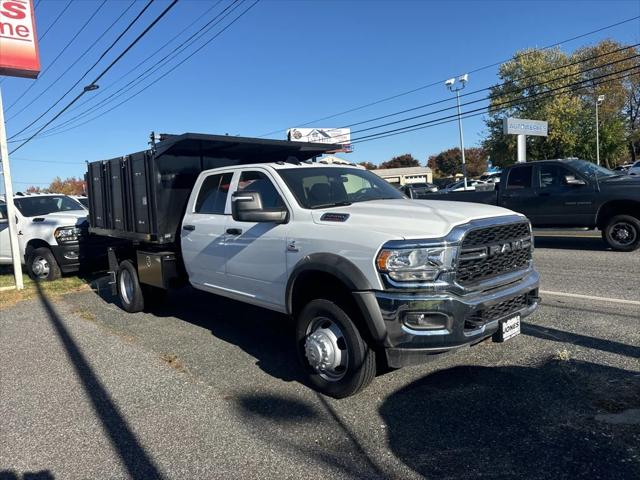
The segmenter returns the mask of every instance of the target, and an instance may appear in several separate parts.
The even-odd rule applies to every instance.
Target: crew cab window
[[[263,208],[273,208],[282,207],[284,203],[280,195],[270,179],[263,173],[258,171],[257,171],[244,171],[241,175],[238,185],[238,191],[251,191],[260,193],[262,201]]]
[[[524,189],[531,188],[532,182],[532,169],[531,165],[526,167],[520,167],[512,168],[509,174],[507,184],[507,190],[516,189]]]
[[[233,174],[231,173],[224,173],[226,174],[212,175],[207,177],[204,181],[199,192],[195,207],[195,213],[206,214],[224,214],[227,196]]]
[[[576,176],[572,172],[562,166],[550,164],[544,164],[539,166],[540,184],[541,189],[565,185],[564,178],[565,176],[570,175]]]

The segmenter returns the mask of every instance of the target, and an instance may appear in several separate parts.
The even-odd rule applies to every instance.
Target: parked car
[[[129,240],[129,248],[119,251],[109,249],[110,276],[122,306],[127,312],[139,312],[163,290],[187,283],[198,289],[292,316],[296,325],[295,348],[309,384],[324,394],[339,398],[355,394],[372,381],[379,365],[395,368],[422,362],[434,355],[454,351],[492,336],[499,342],[520,332],[520,321],[538,307],[538,273],[533,269],[531,226],[524,216],[496,206],[409,200],[383,179],[367,170],[341,165],[324,165],[308,160],[339,146],[333,145],[198,134],[166,135],[152,149],[88,165],[87,179],[92,233]]]
[[[628,174],[631,175],[640,175],[640,161],[637,161],[629,167],[627,171]]]
[[[54,194],[14,195],[14,203],[16,207],[16,221],[19,233],[20,256],[30,277],[36,279],[52,280],[60,277],[61,272],[73,272],[79,270],[80,260],[80,243],[87,232],[88,224],[86,220],[87,211],[80,203],[66,195]],[[0,264],[11,264],[12,260],[6,203],[4,197],[0,203]]]
[[[441,191],[445,192],[468,191],[474,191],[478,185],[483,185],[488,183],[480,180],[467,179],[467,185],[465,189],[464,180],[459,181],[441,190]]]
[[[78,195],[71,195],[72,199],[73,198],[81,204],[84,208],[88,210],[88,199],[86,196]]]
[[[503,170],[501,182],[491,191],[437,193],[427,197],[453,201],[476,202],[501,206],[525,214],[535,227],[572,228],[582,228],[599,229],[605,242],[614,250],[631,251],[640,248],[640,176],[617,173],[584,160],[574,159],[538,161],[514,165]]]
[[[433,193],[438,191],[438,187],[432,184],[428,183],[418,183],[414,184],[406,184],[397,188],[408,197],[414,199],[418,199],[422,197],[428,193]]]

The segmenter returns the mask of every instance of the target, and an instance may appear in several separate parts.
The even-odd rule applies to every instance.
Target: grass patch
[[[86,280],[75,276],[68,276],[52,282],[41,282],[40,285],[44,293],[49,297],[53,297],[68,293],[89,289],[90,287]],[[23,275],[24,289],[20,291],[14,289],[4,290],[0,291],[0,310],[6,308],[13,306],[21,301],[37,298],[38,294],[35,284],[28,276]],[[12,270],[3,268],[0,272],[0,288],[15,286]]]

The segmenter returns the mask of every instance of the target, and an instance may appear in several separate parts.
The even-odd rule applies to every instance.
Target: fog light
[[[64,258],[70,260],[77,260],[79,256],[78,251],[69,251],[63,254]]]
[[[443,329],[447,327],[447,321],[448,317],[444,314],[435,312],[424,312],[410,311],[404,313],[403,321],[406,326],[415,329]]]

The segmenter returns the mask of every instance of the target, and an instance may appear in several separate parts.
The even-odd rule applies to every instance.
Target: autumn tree
[[[84,195],[86,190],[84,180],[74,177],[70,177],[63,180],[59,177],[56,177],[51,183],[47,190],[50,193],[58,193],[68,195]]]
[[[44,190],[37,186],[30,186],[26,188],[26,193],[35,194],[40,193],[44,193]]]
[[[598,95],[605,95],[605,100],[600,107],[601,159],[605,165],[612,167],[635,155],[640,145],[640,117],[638,113],[640,98],[640,72],[628,69],[640,67],[637,47],[621,50],[622,44],[606,39],[595,46],[582,48],[569,55],[557,48],[548,50],[527,50],[517,53],[512,60],[502,65],[499,70],[500,83],[490,89],[490,111],[485,121],[489,131],[483,145],[495,165],[504,166],[515,162],[517,155],[516,136],[503,134],[503,118],[513,117],[548,121],[548,137],[527,137],[527,156],[531,159],[557,158],[575,156],[595,161],[595,105]]]
[[[374,170],[378,168],[378,166],[377,165],[367,161],[363,162],[358,163],[358,165],[360,165],[364,167],[368,170]]]
[[[439,154],[430,156],[428,160],[428,164],[433,171],[435,176],[440,177],[444,177],[453,176],[457,174],[462,174],[462,165],[461,150],[457,147],[440,152]],[[467,171],[467,175],[472,177],[480,175],[486,171],[487,165],[487,156],[482,148],[465,148],[465,160]]]
[[[380,164],[379,168],[383,169],[390,168],[416,167],[420,166],[420,164],[411,154],[408,153],[394,157],[390,160]]]

